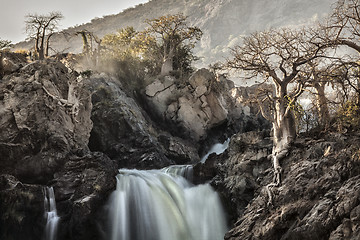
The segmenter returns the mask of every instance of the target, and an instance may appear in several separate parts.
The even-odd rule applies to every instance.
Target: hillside
[[[53,39],[52,48],[57,52],[80,52],[82,47],[81,38],[75,35],[76,32],[85,29],[92,32],[99,37],[127,26],[134,26],[138,31],[145,27],[144,20],[164,15],[182,12],[189,17],[190,24],[200,27],[204,33],[201,43],[196,48],[197,55],[202,59],[197,63],[198,67],[202,67],[219,60],[223,59],[229,52],[229,48],[240,42],[241,36],[246,35],[252,32],[272,28],[288,26],[294,27],[311,22],[324,16],[330,11],[333,0],[309,1],[311,0],[295,0],[291,1],[281,0],[270,1],[264,0],[249,1],[245,0],[152,0],[145,4],[141,4],[115,15],[106,16],[102,18],[95,18],[89,23],[67,29],[63,31],[69,34],[57,34]],[[31,48],[32,43],[23,42],[16,45],[16,48]]]

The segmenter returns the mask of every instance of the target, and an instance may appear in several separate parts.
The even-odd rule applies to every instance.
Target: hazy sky
[[[68,28],[77,24],[85,23],[96,17],[101,17],[105,15],[116,14],[127,8],[132,7],[138,4],[148,2],[148,0],[0,0],[0,7],[1,11],[0,16],[0,38],[6,40],[10,40],[14,43],[24,40],[26,38],[24,21],[27,14],[31,13],[46,14],[52,11],[59,11],[64,15],[64,19],[60,21],[60,29]]]

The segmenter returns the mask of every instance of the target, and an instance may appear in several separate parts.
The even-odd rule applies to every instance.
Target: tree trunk
[[[40,52],[39,43],[40,33],[38,32],[36,36],[35,42],[34,57],[36,60],[39,59],[39,50]]]
[[[4,73],[3,66],[3,53],[4,52],[0,51],[0,79],[2,79]]]
[[[90,50],[90,49],[86,33],[87,32],[83,31],[81,32],[80,33],[82,38],[83,44],[83,54],[87,56],[89,54]]]
[[[330,116],[328,108],[328,101],[325,94],[325,83],[319,82],[315,82],[314,87],[314,88],[316,92],[316,105],[319,116],[319,121],[321,126],[326,128],[329,124],[330,120]]]
[[[38,51],[38,56],[39,60],[43,60],[44,58],[44,51],[43,47],[40,47]]]
[[[292,112],[287,110],[289,104],[287,96],[287,84],[283,84],[276,87],[276,98],[274,118],[273,125],[273,149],[272,153],[273,159],[273,165],[275,173],[275,182],[279,185],[281,181],[280,177],[281,169],[279,161],[287,154],[291,143],[295,140],[296,136],[296,126],[294,116]]]
[[[175,47],[170,46],[170,48],[169,53],[168,53],[164,55],[164,60],[161,69],[161,74],[162,76],[169,75],[172,70],[173,72],[173,61],[175,49]]]
[[[49,52],[50,38],[52,37],[53,33],[50,33],[47,37],[46,41],[45,56],[48,57],[49,56]]]

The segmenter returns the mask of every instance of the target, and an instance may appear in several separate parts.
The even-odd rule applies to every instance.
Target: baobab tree
[[[360,0],[338,0],[333,8],[333,12],[330,17],[326,24],[323,25],[323,27],[328,33],[324,35],[328,38],[322,40],[328,41],[334,45],[344,45],[349,47],[355,50],[360,53],[360,39],[359,41],[360,33]]]
[[[161,52],[163,60],[161,71],[161,75],[168,75],[174,68],[173,62],[176,55],[179,47],[183,46],[183,50],[185,49],[187,55],[194,47],[196,42],[199,41],[202,35],[202,31],[196,27],[189,27],[186,22],[187,17],[180,13],[180,14],[164,16],[146,21],[149,26],[145,32],[150,35],[154,36],[159,41],[158,48],[162,50]]]
[[[57,29],[58,23],[64,16],[59,12],[51,12],[46,15],[32,14],[28,14],[25,21],[26,25],[26,31],[30,39],[34,39],[34,48],[36,57],[41,60],[48,55],[48,51],[49,47],[50,39]]]
[[[293,112],[296,100],[299,97],[307,83],[306,74],[302,74],[307,64],[319,57],[323,48],[310,42],[306,30],[297,30],[283,29],[277,30],[273,29],[268,31],[254,33],[247,37],[244,37],[242,45],[238,45],[232,49],[232,58],[228,60],[225,65],[230,68],[240,71],[248,78],[261,79],[274,85],[274,94],[270,91],[266,91],[262,96],[259,106],[262,113],[265,118],[272,122],[273,128],[273,149],[272,153],[273,165],[275,173],[274,178],[275,185],[281,184],[281,169],[279,160],[286,155],[291,143],[296,139],[296,125]],[[264,109],[264,101],[269,101],[269,109]],[[289,90],[291,86],[293,90]]]
[[[316,32],[317,36],[316,41],[321,44],[325,44],[329,48],[336,49],[336,58],[334,58],[332,63],[335,75],[339,75],[339,73],[343,72],[342,77],[332,77],[333,82],[344,86],[348,86],[355,92],[356,103],[360,108],[360,80],[356,77],[349,77],[358,71],[359,67],[360,41],[360,0],[338,0],[335,4],[332,13],[326,21],[322,22]]]

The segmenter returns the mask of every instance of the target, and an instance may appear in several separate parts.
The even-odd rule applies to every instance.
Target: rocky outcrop
[[[66,155],[78,151],[86,151],[92,125],[90,120],[91,108],[90,93],[83,88],[83,81],[68,73],[68,69],[61,64],[50,60],[45,63],[35,62],[27,64],[16,72],[5,76],[0,82],[0,153],[1,157],[0,166],[0,172],[12,174],[21,180],[28,182],[46,182],[51,178],[58,165],[62,164]]]
[[[61,218],[62,227],[60,233],[63,239],[94,239],[93,235],[97,232],[94,221],[96,212],[100,209],[109,191],[115,188],[114,177],[116,173],[115,163],[105,155],[98,153],[90,153],[88,145],[92,123],[90,118],[92,108],[90,92],[86,89],[87,80],[71,72],[63,64],[49,59],[42,62],[38,61],[29,63],[25,59],[14,61],[18,68],[4,76],[0,81],[0,186],[0,207],[1,211],[0,224],[0,239],[39,239],[43,235],[46,222],[44,218],[44,194],[43,190],[46,185],[52,185],[55,189],[56,198],[59,202],[59,214]],[[88,230],[84,233],[84,225]]]
[[[27,62],[27,58],[16,58],[10,54],[8,59],[12,59],[15,67],[10,71],[6,71],[0,81],[0,209],[2,213],[0,217],[0,239],[37,239],[43,234],[45,225],[44,212],[44,186],[50,186],[54,188],[60,222],[58,239],[100,239],[101,232],[98,228],[98,222],[103,220],[103,207],[110,192],[115,189],[115,178],[118,168],[138,168],[142,169],[159,168],[174,164],[181,164],[199,160],[196,143],[173,136],[166,131],[160,130],[157,126],[135,100],[126,95],[118,81],[104,74],[94,75],[89,78],[70,70],[58,61],[48,59],[43,61]],[[18,233],[16,229],[24,230]]]
[[[67,160],[63,167],[55,174],[54,179],[51,183],[55,190],[55,194],[58,212],[61,218],[59,229],[58,239],[101,239],[101,232],[98,228],[99,222],[103,217],[103,208],[106,204],[107,196],[115,189],[116,185],[115,177],[117,174],[116,164],[104,154],[100,153],[93,153],[80,157],[74,156]]]
[[[72,156],[67,159],[65,164],[56,172],[54,178],[50,183],[55,188],[55,196],[60,222],[59,226],[58,239],[100,239],[100,235],[97,226],[102,216],[102,207],[105,204],[106,198],[116,185],[114,176],[118,173],[112,162],[106,155],[98,153],[92,153],[81,157]],[[4,173],[0,177],[0,239],[28,239],[39,240],[44,234],[44,229],[46,222],[44,215],[44,186],[35,184],[24,184],[14,177]]]
[[[360,207],[360,174],[359,167],[360,163],[359,158],[360,136],[356,134],[346,135],[331,133],[320,139],[298,139],[287,157],[282,160],[283,174],[282,186],[269,189],[273,200],[269,203],[269,194],[266,186],[273,181],[270,160],[266,159],[271,150],[271,145],[268,140],[261,135],[252,133],[236,135],[232,139],[229,151],[229,157],[222,165],[222,191],[232,207],[236,206],[238,217],[233,227],[226,235],[225,239],[358,239],[360,235],[359,228],[358,212]]]
[[[104,75],[100,75],[91,77],[91,85],[93,109],[91,118],[94,124],[91,134],[89,146],[92,151],[100,151],[105,153],[111,158],[116,160],[119,168],[135,168],[146,169],[161,168],[173,164],[182,164],[198,160],[196,145],[192,145],[182,139],[173,136],[166,132],[159,130],[147,114],[134,99],[127,96],[121,88],[121,84],[117,80]]]
[[[172,77],[167,76],[162,80],[158,79],[146,87],[145,93],[151,109],[160,119],[176,126],[177,129],[183,129],[182,135],[188,136],[197,141],[206,137],[208,131],[212,128],[225,122],[239,117],[243,114],[243,110],[241,106],[236,106],[231,96],[231,89],[235,86],[232,82],[222,77],[218,78],[206,69],[200,69],[191,76],[188,80],[184,81],[178,80]]]

